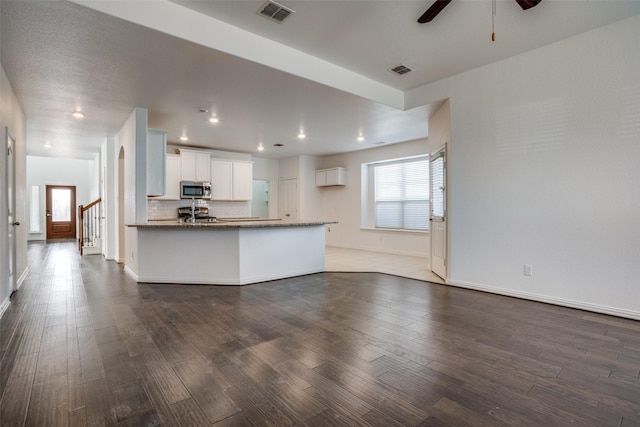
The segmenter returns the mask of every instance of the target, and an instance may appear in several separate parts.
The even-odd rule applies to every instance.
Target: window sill
[[[429,234],[429,230],[418,230],[396,229],[382,228],[370,227],[366,227],[362,226],[359,230],[366,231],[384,232],[397,233],[420,234]]]

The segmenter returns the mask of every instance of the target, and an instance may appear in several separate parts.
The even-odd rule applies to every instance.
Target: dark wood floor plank
[[[79,257],[74,240],[47,243],[29,242],[28,251],[29,274],[0,321],[0,421],[3,426],[45,425],[96,426],[183,425],[187,426],[374,425],[478,425],[539,426],[543,425],[640,426],[640,322],[632,320],[373,273],[322,273],[242,287],[138,284],[117,264],[98,256]]]
[[[208,418],[197,404],[192,398],[189,398],[170,405],[172,411],[175,415],[176,423],[183,427],[198,426],[204,426],[210,424]],[[172,425],[175,423],[168,423],[168,425]]]
[[[35,426],[63,426],[68,424],[68,417],[69,413],[68,404],[67,378],[63,376],[51,380],[38,383],[33,385],[27,416],[26,425]]]
[[[87,410],[83,407],[77,409],[69,411],[69,427],[83,427],[88,425],[87,420],[86,411]]]
[[[191,396],[169,363],[165,359],[158,349],[150,349],[144,353],[143,358],[147,374],[152,378],[158,388],[169,404],[184,400]]]
[[[133,360],[134,365],[140,377],[140,379],[161,423],[165,425],[177,424],[176,416],[161,389],[155,379],[153,370],[149,368],[145,362],[144,357],[140,356],[135,356]]]
[[[346,365],[328,362],[314,369],[314,370],[369,404],[375,408],[375,413],[384,414],[383,418],[387,418],[396,423],[407,425],[416,425],[428,416],[427,412],[409,403],[410,395],[403,395],[397,390],[363,372]],[[371,418],[371,413],[367,416]]]
[[[302,421],[289,408],[282,404],[280,400],[275,398],[274,392],[267,387],[263,387],[254,381],[241,370],[236,368],[231,362],[221,363],[219,367],[222,372],[234,383],[234,387],[229,389],[229,394],[242,410],[251,411],[261,415],[252,415],[252,419],[256,421],[261,419],[268,420],[275,425],[280,426],[290,426],[298,424]]]
[[[92,327],[83,327],[77,329],[77,337],[83,383],[91,382],[98,379],[105,378],[104,368],[96,340],[95,339],[95,335]]]
[[[312,385],[304,391],[308,393],[321,403],[329,408],[338,408],[346,410],[358,418],[375,408],[374,407],[320,374],[299,362],[292,360],[279,365],[275,368],[285,375],[295,375]]]
[[[37,367],[34,382],[37,383],[50,380],[62,376],[66,376],[68,372],[68,363],[67,342],[66,337],[63,341],[57,341],[43,342],[40,349]]]
[[[174,365],[174,369],[193,398],[205,414],[210,422],[214,423],[233,415],[241,410],[236,405],[226,394],[224,390],[213,375],[207,372],[207,367],[194,360],[190,360]]]
[[[130,419],[134,418],[142,414],[146,414],[151,411],[155,412],[152,404],[141,381],[135,380],[109,388],[110,405],[113,410],[117,422],[121,422]]]
[[[104,378],[100,378],[89,382],[84,383],[86,410],[86,418],[87,426],[111,426],[116,425],[115,410],[111,405],[109,398],[109,392],[108,387]]]
[[[37,358],[37,353],[33,353],[22,356],[25,359],[30,359],[24,361],[24,364],[33,368],[24,375],[19,375],[11,376],[9,380],[3,395],[0,399],[0,419],[4,423],[11,425],[19,426],[23,425],[26,419],[33,380]]]

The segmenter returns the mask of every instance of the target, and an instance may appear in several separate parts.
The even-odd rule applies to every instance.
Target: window
[[[29,229],[30,233],[40,233],[40,188],[38,185],[34,185],[31,187],[30,202],[30,227]]]
[[[374,172],[373,184],[374,190],[375,227],[380,228],[414,230],[429,230],[429,184],[428,159],[423,157],[418,159],[412,159],[373,164]]]

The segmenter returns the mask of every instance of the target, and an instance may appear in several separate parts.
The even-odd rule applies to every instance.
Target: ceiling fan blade
[[[524,10],[526,10],[535,6],[539,4],[542,0],[515,0],[518,4]]]
[[[425,12],[416,22],[423,23],[429,22],[432,20],[449,4],[451,0],[436,0]],[[530,1],[537,1],[535,0],[527,0]],[[528,1],[526,0],[519,0],[522,1]],[[538,2],[541,0],[537,0]]]

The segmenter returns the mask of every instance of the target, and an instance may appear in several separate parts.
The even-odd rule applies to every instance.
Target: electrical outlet
[[[524,275],[527,276],[532,276],[533,270],[533,266],[528,264],[525,264],[524,267]]]

